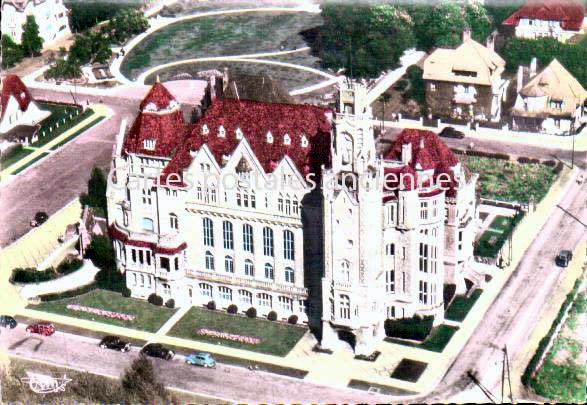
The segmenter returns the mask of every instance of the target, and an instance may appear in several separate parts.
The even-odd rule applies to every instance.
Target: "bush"
[[[563,169],[564,166],[562,162],[559,161],[555,167],[553,171],[556,175],[559,175]]]
[[[277,319],[277,313],[274,311],[270,311],[267,316],[267,319],[271,321],[276,321]]]
[[[122,290],[122,295],[127,298],[131,297],[132,292],[128,287],[124,287]]]
[[[531,158],[520,156],[522,157],[518,157],[517,161],[522,164],[539,164],[540,162],[540,160],[535,158]]]
[[[291,315],[288,319],[288,323],[293,325],[297,324],[298,320],[298,316],[294,314],[295,315]]]
[[[216,310],[216,306],[215,301],[211,300],[213,301],[209,301],[206,306],[208,308],[206,309],[212,310]]]
[[[141,356],[134,360],[130,367],[126,370],[120,381],[123,390],[125,395],[125,401],[137,403],[167,403],[169,398],[169,394],[166,390],[164,384],[160,382],[158,375],[153,366],[151,361],[145,356]]]
[[[44,271],[40,271],[35,268],[14,268],[12,274],[11,281],[17,283],[38,283],[51,280],[56,278],[57,274],[52,267]]]
[[[551,167],[555,167],[557,164],[557,162],[553,160],[548,160],[542,163],[545,165]]]
[[[402,79],[396,84],[395,89],[400,92],[404,91],[407,87],[408,85],[408,81],[404,79]]]
[[[162,306],[163,304],[163,298],[159,296],[155,293],[151,293],[153,294],[149,295],[148,300],[149,303],[158,306]]]
[[[64,261],[56,268],[56,272],[62,275],[70,274],[71,273],[81,268],[83,264],[83,260],[75,259],[71,261]]]
[[[175,308],[175,303],[174,299],[170,298],[172,299],[168,299],[166,303],[165,302],[165,306],[168,308],[172,308],[171,309]]]
[[[390,319],[386,319],[384,325],[386,336],[406,339],[423,340],[427,337],[431,330],[433,325],[434,317],[430,316],[421,317],[415,314],[412,318]]]
[[[246,312],[246,316],[250,318],[256,318],[257,314],[256,308],[252,307],[250,307]]]
[[[123,292],[123,290],[126,286],[125,276],[121,272],[114,268],[104,268],[99,271],[95,276],[95,280],[99,288],[117,292]]]
[[[41,302],[45,302],[56,301],[68,298],[75,297],[89,292],[99,287],[96,283],[92,283],[73,290],[64,291],[64,292],[42,295],[38,298],[40,298]]]
[[[238,307],[236,305],[232,304],[230,305],[229,305],[227,309],[227,313],[232,314],[236,314],[238,311]]]
[[[91,242],[86,251],[86,257],[92,260],[95,266],[101,269],[109,268],[111,269],[116,268],[115,252],[111,240],[107,236],[97,235],[93,235]]]

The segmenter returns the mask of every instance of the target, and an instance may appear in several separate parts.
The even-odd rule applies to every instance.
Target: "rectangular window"
[[[290,297],[279,296],[278,299],[280,308],[284,311],[288,312],[292,312],[293,310],[293,301]]]
[[[435,92],[436,91],[436,87],[434,83],[430,83],[430,90],[431,92]]]
[[[160,260],[160,267],[165,270],[170,271],[170,266],[169,259],[165,257],[161,257]]]
[[[391,270],[386,272],[386,292],[392,293],[395,292],[395,270]]]
[[[144,264],[144,252],[142,250],[138,250],[139,258],[139,262],[141,265]]]
[[[134,263],[136,263],[137,259],[136,251],[135,249],[131,249],[131,255],[133,264]]]
[[[289,260],[295,260],[294,236],[293,232],[289,231],[290,230],[285,230],[283,234],[284,238],[284,259]]]
[[[233,230],[233,226],[231,222],[227,221],[223,221],[223,228],[224,244],[224,248],[227,249],[233,250],[234,248]]]
[[[428,282],[424,281],[419,281],[419,302],[425,304],[429,303],[428,302]]]
[[[230,288],[222,286],[219,286],[218,289],[218,295],[220,300],[228,301],[232,301],[232,291]]]
[[[214,241],[213,234],[213,223],[211,219],[209,218],[203,218],[203,227],[204,245],[213,247],[214,246],[213,239]]]
[[[251,225],[247,224],[243,224],[243,247],[244,251],[248,252],[253,253],[254,248],[253,239],[253,229]]]
[[[177,256],[174,260],[174,266],[175,270],[179,270],[179,259]]]
[[[274,255],[273,229],[264,226],[263,231],[264,251],[264,255],[267,256],[273,257]]]
[[[428,202],[421,202],[420,218],[424,220],[426,220],[428,217]]]
[[[272,299],[271,295],[264,293],[261,293],[257,294],[258,304],[258,305],[262,307],[266,307],[271,308],[272,306]]]
[[[428,272],[428,258],[429,260],[428,251],[428,245],[423,243],[419,243],[419,270],[426,273]]]

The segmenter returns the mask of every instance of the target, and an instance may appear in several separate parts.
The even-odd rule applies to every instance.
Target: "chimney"
[[[408,165],[412,159],[412,145],[411,143],[407,143],[402,145],[402,152],[401,156],[402,162],[404,165]]]
[[[222,81],[223,79],[222,85],[223,91],[225,91],[229,83],[229,71],[227,67],[225,66],[223,70],[223,74]]]
[[[524,68],[521,64],[518,68],[517,77],[517,85],[516,90],[518,94],[521,90],[524,84],[523,82],[524,80]]]
[[[471,39],[472,32],[470,28],[466,27],[463,31],[463,44],[466,41]]]
[[[210,100],[212,104],[216,99],[216,76],[212,75],[209,78],[210,96]]]
[[[537,67],[537,61],[536,57],[533,57],[530,64],[530,70],[529,77],[531,78],[535,76],[536,75]]]

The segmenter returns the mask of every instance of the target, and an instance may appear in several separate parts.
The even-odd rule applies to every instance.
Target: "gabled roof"
[[[491,85],[492,81],[492,76],[496,73],[501,73],[505,66],[505,61],[494,51],[469,38],[464,41],[460,46],[455,49],[449,49],[437,48],[424,62],[424,66],[423,79],[475,84]],[[459,71],[474,72],[476,76],[465,76],[455,74]]]
[[[517,26],[521,18],[557,21],[561,21],[561,27],[566,30],[581,30],[584,14],[583,6],[579,1],[573,0],[529,0],[524,6],[515,12],[502,22],[502,25],[511,26]]]
[[[572,76],[562,65],[556,58],[551,63],[539,73],[535,76],[521,89],[520,94],[527,97],[547,97],[548,101],[555,100],[563,102],[562,110],[553,111],[553,113],[560,114],[573,113],[577,105],[581,105],[587,97],[587,92],[582,86],[577,79]]]
[[[225,162],[223,157],[231,155],[242,140],[237,134],[237,129],[247,141],[266,173],[271,173],[285,156],[289,157],[303,176],[309,173],[320,173],[320,165],[330,165],[330,144],[331,120],[327,115],[331,110],[315,106],[299,104],[283,104],[259,102],[250,100],[218,99],[205,111],[203,116],[192,126],[190,135],[183,144],[181,149],[163,171],[163,182],[170,173],[179,174],[190,165],[192,158],[190,151],[198,151],[205,143],[210,150],[219,166],[223,166]],[[267,140],[270,132],[272,141]],[[289,143],[284,140],[289,137]]]
[[[2,79],[1,102],[1,111],[0,120],[4,116],[10,97],[14,97],[18,103],[22,112],[26,111],[32,99],[32,98],[27,88],[17,75],[7,75]]]

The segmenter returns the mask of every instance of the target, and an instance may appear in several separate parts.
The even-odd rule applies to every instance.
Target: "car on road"
[[[166,360],[170,360],[174,357],[175,353],[171,350],[158,343],[151,343],[153,344],[148,344],[141,349],[141,354],[144,354],[148,356],[161,358]]]
[[[49,322],[45,322],[43,321],[30,325],[26,328],[26,332],[30,334],[30,333],[34,333],[39,334],[46,336],[50,336],[55,333],[55,328],[53,324]]]
[[[34,218],[30,222],[31,227],[36,227],[41,225],[45,222],[46,222],[48,218],[48,214],[46,212],[40,211],[35,214]]]
[[[17,326],[17,322],[13,317],[5,315],[0,315],[0,326],[7,328],[13,329]]]
[[[568,250],[561,250],[559,254],[555,259],[555,262],[558,266],[563,267],[567,267],[569,263],[572,259],[572,254],[573,253]]]
[[[445,127],[439,134],[440,137],[453,138],[458,139],[462,139],[466,136],[465,135],[464,133],[455,129],[451,127]]]
[[[123,340],[116,336],[109,336],[104,337],[101,341],[99,345],[102,348],[106,348],[120,351],[121,352],[125,352],[130,351],[131,347],[130,343]]]
[[[210,353],[203,352],[194,353],[190,354],[185,357],[185,362],[188,364],[201,366],[207,368],[215,368],[216,364],[215,360]]]

